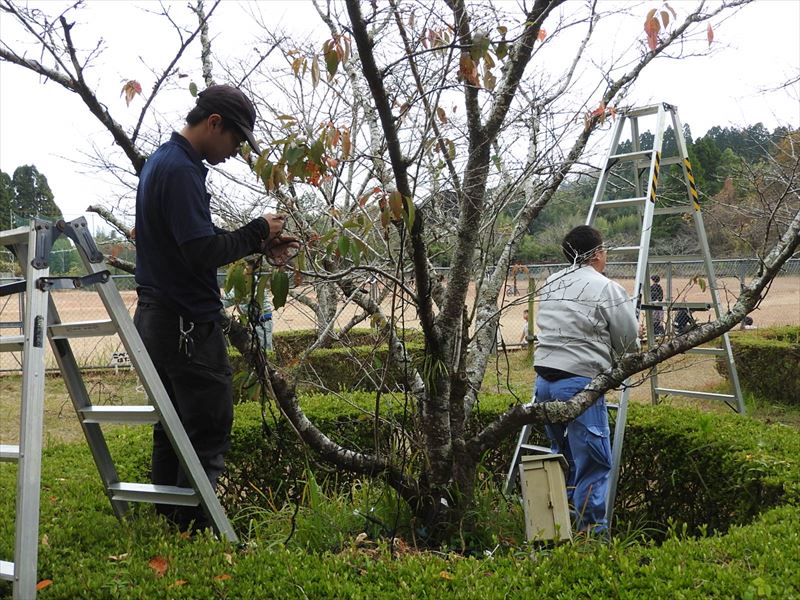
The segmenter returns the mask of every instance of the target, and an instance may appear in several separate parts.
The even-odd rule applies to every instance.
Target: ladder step
[[[537,445],[529,444],[521,444],[520,449],[529,451],[534,452],[549,454],[553,452],[552,448]]]
[[[117,500],[133,502],[162,503],[184,506],[198,506],[200,501],[197,493],[192,489],[172,486],[121,482],[110,485],[108,489],[111,494],[112,500]]]
[[[608,158],[610,163],[621,161],[629,161],[650,160],[652,157],[653,151],[651,148],[650,150],[646,150],[613,155]]]
[[[672,157],[662,158],[660,163],[662,167],[677,164],[682,164],[684,159],[680,156],[670,156]]]
[[[635,252],[639,252],[641,246],[626,246],[610,247],[606,250],[609,252],[620,253]]]
[[[95,337],[113,335],[117,333],[116,325],[108,319],[103,321],[90,321],[54,324],[49,326],[50,336],[54,339],[59,339],[89,337]]]
[[[726,350],[722,348],[704,347],[695,347],[697,348],[690,349],[685,352],[686,354],[705,355],[726,355]]]
[[[698,391],[663,388],[656,388],[655,390],[656,394],[662,395],[660,394],[680,395],[694,398],[726,401],[731,400],[735,400],[735,395],[731,394],[724,394]]]
[[[0,445],[0,462],[14,462],[18,460],[20,455],[19,446],[17,445]]]
[[[31,229],[28,225],[14,229],[0,232],[0,246],[8,246],[23,243],[27,243]]]
[[[17,336],[0,336],[0,352],[18,352],[23,350],[24,340],[25,338],[22,334]]]
[[[671,301],[654,301],[642,306],[643,309],[657,310],[683,308],[694,310],[709,310],[712,308],[712,304],[705,302],[693,302]]]
[[[14,577],[14,563],[0,560],[0,580],[13,581]]]
[[[623,112],[623,116],[627,118],[635,118],[657,114],[658,110],[663,105],[659,104],[655,104],[638,108],[634,108]]]
[[[114,423],[137,424],[152,424],[160,421],[160,416],[156,411],[154,406],[148,405],[139,405],[137,406],[91,406],[80,409],[81,416],[84,423]]]
[[[693,212],[693,207],[686,205],[682,206],[658,207],[654,209],[654,216],[664,215],[681,214],[685,214]]]
[[[633,198],[621,199],[602,201],[595,202],[595,206],[598,207],[608,208],[629,206],[634,205],[636,206],[644,204],[648,197],[637,197]]]
[[[647,261],[651,264],[679,263],[686,262],[702,262],[704,258],[700,255],[660,255],[656,256],[650,256]]]

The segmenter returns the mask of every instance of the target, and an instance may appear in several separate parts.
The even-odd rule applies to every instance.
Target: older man
[[[579,226],[570,231],[562,241],[562,251],[571,265],[548,278],[541,292],[540,306],[537,314],[538,342],[534,357],[535,370],[537,374],[535,396],[537,402],[566,401],[585,388],[592,378],[611,367],[615,358],[636,349],[638,344],[638,326],[633,303],[621,286],[605,277],[606,253],[600,232],[588,226]],[[569,462],[568,492],[577,529],[594,533],[606,531],[605,504],[611,461],[608,416],[604,397],[600,397],[591,407],[570,423],[547,425],[546,430],[555,452],[562,453]]]

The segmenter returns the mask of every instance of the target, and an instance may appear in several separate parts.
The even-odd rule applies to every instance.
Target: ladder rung
[[[664,394],[679,395],[701,399],[720,400],[724,401],[735,400],[735,396],[731,394],[724,394],[698,391],[663,388],[656,388],[655,390],[656,394]]]
[[[650,150],[646,150],[613,155],[609,157],[609,162],[627,161],[650,160],[654,151],[651,148]]]
[[[160,418],[153,405],[138,405],[136,406],[91,406],[80,409],[81,416],[84,423],[115,423],[138,424],[150,424],[159,422]]]
[[[14,577],[14,563],[12,562],[0,560],[0,580],[13,581]]]
[[[19,459],[19,445],[0,445],[0,462],[13,462]]]
[[[635,205],[641,205],[648,199],[645,197],[634,197],[636,198],[617,199],[613,200],[601,201],[596,202],[594,206],[598,207],[610,208],[615,207],[621,207]]]
[[[172,486],[121,482],[110,485],[108,489],[111,494],[112,500],[117,500],[133,502],[164,503],[185,506],[196,506],[200,503],[198,496],[193,489]]]
[[[679,263],[688,262],[702,262],[704,258],[700,255],[660,255],[656,256],[650,256],[647,261],[651,264]]]
[[[707,355],[726,355],[726,350],[722,348],[704,347],[697,347],[688,350],[685,352],[686,354]]]
[[[17,336],[0,336],[0,352],[13,352],[22,351],[25,337],[22,334]]]
[[[657,216],[662,215],[681,214],[685,214],[693,212],[693,207],[686,205],[680,206],[660,207],[654,208],[654,215]]]
[[[552,448],[537,445],[529,444],[521,444],[520,449],[529,451],[534,452],[549,454],[553,452]]]
[[[622,253],[631,252],[639,252],[641,246],[627,246],[609,247],[608,252]]]
[[[0,232],[0,246],[8,246],[25,242],[27,242],[31,229],[28,225],[14,229]]]
[[[626,118],[635,118],[657,114],[658,110],[663,105],[659,104],[653,104],[655,105],[650,105],[625,111],[623,114]]]
[[[619,408],[619,405],[615,403],[607,403],[606,406],[607,409],[616,410],[620,409]]]
[[[693,302],[671,301],[652,301],[654,302],[649,302],[642,307],[651,310],[660,310],[667,309],[684,308],[692,310],[709,310],[712,308],[712,304],[705,302]]]
[[[49,327],[50,336],[54,339],[58,339],[88,337],[95,337],[113,335],[117,333],[116,327],[112,321],[108,320],[102,321],[90,321],[54,324]]]

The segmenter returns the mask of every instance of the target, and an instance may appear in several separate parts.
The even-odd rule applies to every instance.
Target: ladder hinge
[[[78,246],[83,250],[91,263],[98,263],[103,261],[103,255],[98,249],[89,231],[85,217],[81,217],[70,221],[59,221],[56,226],[69,238]]]
[[[80,288],[99,283],[106,283],[109,279],[111,275],[109,270],[104,270],[92,274],[81,277],[42,277],[37,280],[36,287],[42,291],[46,291],[52,288],[59,289]]]
[[[36,232],[36,237],[34,255],[31,264],[35,269],[43,269],[49,267],[49,258],[52,247],[55,241],[60,235],[60,231],[53,227],[52,223],[39,219],[34,219],[34,228]]]

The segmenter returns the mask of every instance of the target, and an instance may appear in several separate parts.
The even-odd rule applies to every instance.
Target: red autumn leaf
[[[154,572],[157,577],[161,577],[168,571],[169,565],[167,559],[162,556],[155,556],[148,561],[148,565]]]
[[[48,587],[54,583],[51,579],[45,579],[43,580],[38,582],[36,586],[36,591],[40,591]]]
[[[714,33],[711,25],[710,22],[707,26],[707,35],[709,48],[714,39]]]
[[[600,104],[591,114],[592,117],[598,117],[602,116],[605,112],[606,107],[604,103],[602,101]]]
[[[644,29],[646,33],[649,47],[651,51],[655,51],[658,43],[658,34],[660,30],[660,23],[658,19],[654,18],[650,18],[645,21]]]
[[[128,80],[124,85],[122,89],[121,96],[125,95],[124,96],[126,101],[126,106],[129,106],[134,97],[138,94],[142,94],[142,87],[137,81],[133,80]]]
[[[227,574],[220,574],[222,575],[215,576],[214,579],[218,581],[223,581],[231,579],[231,575]]]
[[[547,34],[546,30],[544,28],[540,28],[538,33],[537,36],[538,41],[542,42],[546,38]]]

